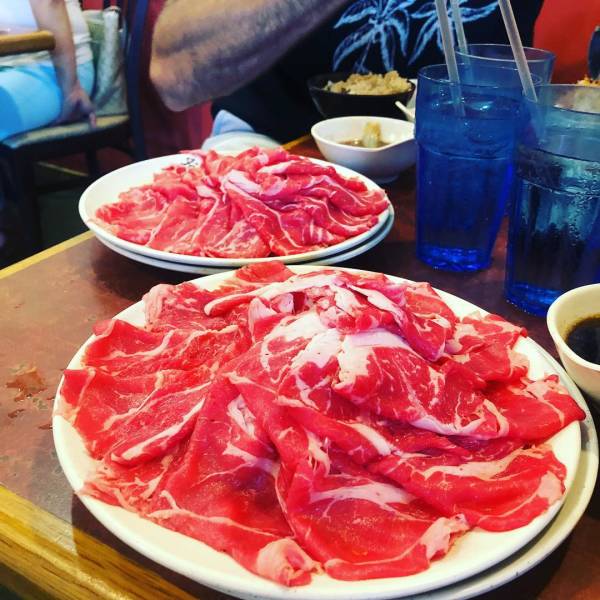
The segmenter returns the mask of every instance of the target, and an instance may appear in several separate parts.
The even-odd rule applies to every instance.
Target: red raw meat
[[[566,471],[544,440],[585,415],[553,375],[533,382],[526,377],[527,361],[512,348],[525,331],[497,317],[470,315],[459,320],[429,284],[396,283],[382,275],[327,269],[296,275],[279,262],[269,261],[244,267],[209,291],[189,283],[156,286],[144,298],[146,323],[143,329],[117,319],[98,323],[79,370],[67,370],[61,387],[62,415],[76,428],[97,465],[81,492],[129,510],[226,552],[250,571],[284,585],[304,585],[323,570],[336,579],[356,579],[397,576],[419,572],[446,553],[456,539],[473,526],[498,532],[526,525],[563,497]],[[264,185],[263,196],[277,196],[278,214],[293,214],[302,187],[312,178],[336,178],[326,167],[312,166],[281,151],[267,152],[254,149],[227,160],[214,153],[199,153],[200,167],[173,168],[160,175],[165,186],[172,180],[204,191],[202,210],[216,201],[208,193],[236,171]],[[177,194],[168,201],[174,206],[190,201]],[[317,206],[323,196],[313,193],[308,199]],[[360,193],[360,184],[350,184],[351,193]]]
[[[476,312],[461,319],[456,326],[453,338],[446,342],[446,351],[449,358],[464,365],[486,381],[508,381],[519,379],[527,374],[529,367],[528,359],[522,354],[515,351],[513,347],[521,336],[525,337],[527,333],[525,329],[514,325],[496,315],[490,314],[482,317]]]
[[[139,188],[135,188],[121,194],[119,202],[108,204],[100,207],[95,213],[94,220],[100,225],[105,227],[116,236],[131,242],[143,245],[147,243],[154,229],[161,222],[164,210],[167,208],[168,204],[164,196],[148,186],[143,186]]]
[[[146,513],[155,491],[164,476],[177,465],[187,444],[182,443],[173,447],[170,453],[164,455],[133,466],[129,465],[123,466],[107,457],[100,461],[94,474],[85,483],[79,493],[86,494],[109,504],[122,507],[127,510],[141,514]]]
[[[232,258],[264,257],[303,253],[331,246],[370,230],[389,207],[389,201],[381,189],[369,190],[361,180],[340,176],[332,166],[323,166],[303,157],[292,155],[282,149],[270,150],[252,148],[235,157],[219,155],[215,152],[193,151],[195,164],[170,166],[155,175],[153,183],[122,193],[118,201],[100,208],[95,215],[96,220],[119,237],[143,245],[177,254]]]
[[[221,329],[229,325],[229,321],[221,317],[214,318],[207,315],[204,309],[208,303],[222,296],[236,292],[258,288],[265,284],[284,281],[294,274],[284,265],[276,260],[247,265],[235,272],[235,276],[229,278],[225,284],[213,291],[207,291],[187,282],[175,286],[162,284],[153,287],[144,297],[146,328],[152,331],[159,331],[171,329]],[[242,320],[242,315],[237,316]]]
[[[277,455],[268,439],[236,390],[224,381],[218,381],[212,389],[212,395],[206,408],[198,419],[195,430],[182,460],[171,473],[162,479],[147,513],[148,517],[162,525],[203,541],[215,548],[226,552],[251,571],[285,585],[302,585],[310,582],[310,573],[319,567],[292,538],[292,533],[281,510],[275,488],[275,478],[278,468]]]
[[[392,479],[446,516],[461,514],[465,516],[470,525],[493,531],[511,530],[525,525],[545,511],[563,496],[566,471],[547,446],[542,445],[530,448],[522,447],[518,440],[493,440],[467,458],[449,454],[438,456],[393,454],[372,465],[371,470]]]
[[[87,366],[103,369],[111,374],[123,377],[140,375],[171,369],[180,369],[189,370],[204,366],[210,370],[214,369],[223,356],[230,355],[234,356],[246,350],[250,343],[246,328],[234,324],[228,325],[219,330],[207,329],[172,329],[166,332],[152,332],[141,329],[115,318],[97,336],[87,348],[84,359]]]
[[[525,378],[505,386],[495,384],[489,388],[488,396],[508,423],[508,435],[514,438],[533,441],[546,439],[563,429],[574,421],[585,419],[585,413],[572,399],[565,388],[560,384],[557,375],[551,375],[535,382]]]
[[[494,406],[478,391],[484,384],[469,371],[456,364],[447,364],[438,371],[407,345],[401,337],[385,330],[373,330],[345,336],[338,359],[340,368],[334,389],[349,400],[382,416],[432,431],[450,435],[457,434],[488,438],[503,434]]]
[[[179,253],[186,253],[195,232],[195,222],[197,221],[201,208],[199,203],[180,196],[175,198],[162,214],[162,219],[154,228],[146,244],[147,246],[157,250]]]
[[[308,252],[320,249],[343,241],[344,237],[332,233],[317,224],[302,207],[293,205],[289,207],[284,211],[279,211],[269,208],[265,203],[246,192],[241,186],[244,175],[233,171],[223,183],[223,189],[228,196],[237,206],[243,214],[245,219],[254,227],[274,255],[283,256]]]
[[[107,456],[120,463],[133,465],[165,454],[175,443],[189,435],[197,414],[201,408],[207,391],[210,372],[205,371],[163,371],[156,374],[125,378],[111,375],[100,370],[65,370],[61,394],[69,409],[63,414],[81,434],[91,455],[96,458]]]
[[[298,465],[284,499],[286,517],[301,545],[322,562],[326,572],[334,578],[349,580],[404,576],[426,569],[432,559],[445,555],[456,537],[469,528],[462,516],[444,518],[401,488],[363,470],[338,452],[330,451],[328,456],[323,449],[321,454],[315,453]]]
[[[448,339],[452,337],[457,317],[453,313],[428,283],[408,283],[399,287],[384,276],[370,277],[349,275],[354,281],[351,288],[365,295],[373,305],[394,315],[400,333],[412,348],[428,360],[435,361],[441,356]]]
[[[146,329],[153,331],[164,331],[174,329],[195,329],[199,330],[224,328],[228,325],[228,321],[222,318],[212,319],[207,316],[204,311],[206,304],[217,298],[217,293],[200,289],[192,283],[185,282],[176,286],[165,284],[155,286],[143,297],[145,315]]]

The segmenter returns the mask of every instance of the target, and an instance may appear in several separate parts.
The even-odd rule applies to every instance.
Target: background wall
[[[557,56],[553,78],[554,83],[572,83],[582,78],[587,72],[587,60],[588,46],[593,32],[596,26],[600,26],[600,0],[545,0],[544,4],[536,25],[534,41],[535,46],[555,52]],[[526,0],[512,0],[516,1],[528,1]]]

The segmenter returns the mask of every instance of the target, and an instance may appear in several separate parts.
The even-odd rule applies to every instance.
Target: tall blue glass
[[[522,309],[537,315],[544,315],[550,305],[559,295],[575,287],[600,282],[600,88],[571,85],[549,85],[538,88],[538,103],[523,100],[522,116],[527,122],[518,139],[516,151],[516,198],[510,217],[505,286],[505,298]]]
[[[477,69],[483,66],[493,66],[513,69],[517,69],[511,46],[507,44],[467,44],[467,53],[456,49],[457,64],[470,67],[473,71],[474,82],[477,82]],[[550,51],[536,48],[525,47],[524,51],[531,73],[539,78],[541,83],[545,84],[550,82],[556,55]]]
[[[522,90],[517,72],[512,69],[484,67],[485,77],[483,84],[454,84],[449,82],[445,65],[433,65],[419,70],[416,106],[417,178],[417,257],[435,268],[458,271],[471,271],[488,267],[491,261],[491,253],[513,184],[513,154]]]

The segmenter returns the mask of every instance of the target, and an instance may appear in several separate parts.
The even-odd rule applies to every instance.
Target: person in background
[[[164,102],[173,110],[180,110],[203,101],[213,100],[214,134],[230,131],[254,131],[284,142],[305,134],[320,117],[308,94],[305,80],[316,74],[334,71],[385,72],[395,69],[404,77],[414,77],[421,66],[444,62],[434,0],[249,0],[170,0],[159,17],[154,33],[150,75]],[[468,42],[508,43],[497,0],[459,0]],[[513,7],[524,45],[531,45],[535,21],[544,0],[513,1]]]
[[[94,83],[94,71],[89,31],[81,10],[78,0],[2,0],[0,4],[0,29],[48,30],[55,36],[55,49],[50,52],[40,52],[0,57],[0,140],[27,131],[51,124],[87,118],[94,124],[94,111],[90,96]]]

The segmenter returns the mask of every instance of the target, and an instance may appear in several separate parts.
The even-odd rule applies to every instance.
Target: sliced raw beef
[[[144,298],[145,324],[141,327],[116,319],[97,323],[78,370],[66,370],[61,390],[61,415],[75,427],[96,464],[81,492],[126,509],[225,552],[254,573],[284,585],[304,585],[321,572],[346,580],[409,575],[424,570],[472,526],[498,532],[525,526],[564,497],[566,470],[545,440],[585,415],[554,376],[532,381],[526,359],[513,348],[526,332],[496,316],[470,315],[459,320],[429,284],[397,283],[382,275],[326,269],[296,275],[279,261],[253,263],[204,291],[191,283],[155,286]],[[169,168],[156,179],[165,187],[164,201],[172,211],[191,201],[184,193],[201,195],[199,213],[222,201],[215,192],[233,173],[243,173],[247,193],[273,213],[272,218],[288,225],[302,198],[314,209],[314,221],[343,209],[335,202],[324,206],[323,180],[341,181],[329,168],[276,152],[252,149],[237,157],[221,157],[215,153],[197,153],[198,165]],[[192,233],[228,246],[243,238],[243,209],[234,202],[220,207],[232,226],[222,237],[203,223]],[[349,183],[345,194],[333,192],[360,214],[361,183]],[[292,233],[285,226],[278,233],[291,244],[304,225]]]
[[[443,454],[439,456],[430,456],[418,454],[393,454],[372,465],[371,470],[394,480],[407,490],[447,516],[461,514],[465,516],[470,525],[493,531],[511,530],[525,525],[544,512],[564,494],[565,469],[549,448],[543,445],[529,448],[514,440],[495,440],[484,445],[467,459],[454,454]]]
[[[284,211],[276,211],[243,190],[238,180],[244,175],[233,171],[223,183],[223,189],[230,199],[239,209],[247,220],[256,230],[263,240],[269,247],[272,254],[276,256],[284,256],[309,252],[341,242],[344,238],[339,235],[332,233],[317,224],[302,207],[293,205]]]
[[[212,389],[212,395],[206,408],[198,419],[196,427],[182,460],[170,474],[162,479],[149,509],[148,517],[162,525],[203,541],[215,548],[226,552],[251,571],[285,585],[301,585],[310,582],[311,573],[319,567],[292,538],[292,533],[281,509],[275,489],[275,478],[278,468],[277,455],[267,437],[235,388],[219,380]]]
[[[494,314],[488,314],[482,317],[477,311],[460,319],[456,326],[455,334],[452,339],[448,341],[447,351],[451,354],[464,354],[487,343],[497,342],[512,348],[519,338],[527,336],[527,332],[525,328],[517,326]]]
[[[172,329],[166,332],[152,332],[143,330],[118,319],[113,319],[107,323],[101,332],[97,330],[97,336],[87,348],[84,359],[87,366],[98,368],[121,377],[133,376],[173,369],[193,370],[203,365],[210,372],[215,371],[223,356],[240,354],[248,348],[250,341],[245,327],[240,328],[235,324],[228,325],[219,330],[205,329]]]
[[[212,329],[220,329],[228,326],[228,320],[221,318],[213,319],[206,315],[204,308],[207,304],[218,297],[218,293],[200,289],[192,283],[185,282],[178,285],[159,284],[153,287],[143,298],[145,315],[146,329],[150,331],[164,331],[182,329],[195,329],[199,330]]]
[[[485,381],[509,381],[517,380],[525,376],[529,369],[529,362],[526,356],[514,350],[501,342],[492,341],[470,351],[464,354],[451,355],[449,359],[464,366]]]
[[[139,188],[135,188],[121,194],[119,202],[101,206],[96,212],[94,218],[100,225],[107,227],[109,231],[121,239],[142,245],[146,245],[154,229],[160,224],[164,212],[168,206],[168,202],[163,195],[147,186],[143,186]]]
[[[328,247],[371,230],[389,207],[389,201],[381,188],[369,189],[361,180],[340,176],[334,167],[321,165],[307,158],[291,155],[282,149],[270,150],[252,148],[235,157],[223,156],[215,152],[193,151],[195,159],[188,164],[170,166],[155,175],[152,184],[129,190],[121,195],[118,201],[100,208],[95,215],[96,220],[119,237],[160,250],[186,255],[233,258],[256,258],[304,253]]]
[[[533,381],[526,378],[503,386],[498,384],[491,386],[488,391],[488,396],[508,423],[509,430],[508,435],[514,438],[533,441],[546,439],[563,429],[571,423],[585,418],[585,413],[573,400],[566,389],[560,384],[557,375],[550,375],[541,380]]]
[[[360,468],[339,452],[330,451],[328,455],[323,448],[321,453],[315,453],[297,466],[284,498],[285,515],[301,545],[322,562],[326,572],[335,578],[349,580],[404,576],[426,569],[432,559],[445,555],[456,537],[470,528],[462,517],[444,518],[402,489]]]
[[[215,257],[234,258],[257,258],[267,257],[270,251],[268,246],[259,235],[255,227],[243,218],[234,222],[231,226],[230,230],[220,239],[218,239],[205,246],[207,255]]]
[[[521,336],[525,337],[527,333],[525,329],[514,325],[496,315],[490,314],[482,317],[476,312],[461,319],[457,325],[452,339],[448,340],[446,347],[447,356],[451,359],[464,365],[486,381],[511,381],[525,376],[529,368],[529,362],[524,355],[515,351],[513,347]]]
[[[209,373],[205,371],[163,371],[156,374],[125,378],[108,374],[98,370],[65,370],[61,394],[70,409],[64,415],[81,434],[91,455],[98,459],[107,456],[112,460],[125,464],[133,465],[164,454],[180,440],[187,437],[203,404],[209,385]]]
[[[109,456],[104,457],[98,464],[95,472],[85,483],[80,492],[96,498],[106,503],[114,505],[139,514],[145,514],[148,510],[148,506],[163,477],[172,470],[179,461],[187,445],[187,441],[174,446],[171,451],[160,457],[151,459],[133,466],[129,465],[125,466],[113,461]]]
[[[401,337],[385,330],[373,330],[345,336],[338,357],[340,369],[334,389],[349,400],[374,412],[379,415],[439,433],[453,435],[471,435],[484,438],[505,435],[503,421],[499,421],[494,406],[479,392],[484,383],[458,364],[448,364],[437,371],[423,358],[411,349]]]
[[[447,341],[453,334],[457,318],[428,283],[408,283],[399,287],[384,276],[372,277],[346,275],[352,282],[352,289],[365,295],[373,305],[394,315],[401,334],[411,347],[428,360],[436,360],[441,356]]]
[[[185,254],[189,248],[196,229],[196,222],[199,216],[201,207],[198,202],[179,196],[173,200],[163,213],[161,220],[152,231],[146,245],[157,250]]]
[[[229,320],[219,317],[215,318],[208,316],[205,311],[205,306],[216,298],[236,292],[255,289],[269,283],[285,281],[294,274],[281,263],[273,261],[262,263],[257,263],[244,267],[236,272],[234,276],[214,291],[207,291],[187,282],[175,286],[160,284],[152,288],[144,297],[144,305],[147,328],[153,331],[176,328],[195,329],[221,329],[229,325]]]

